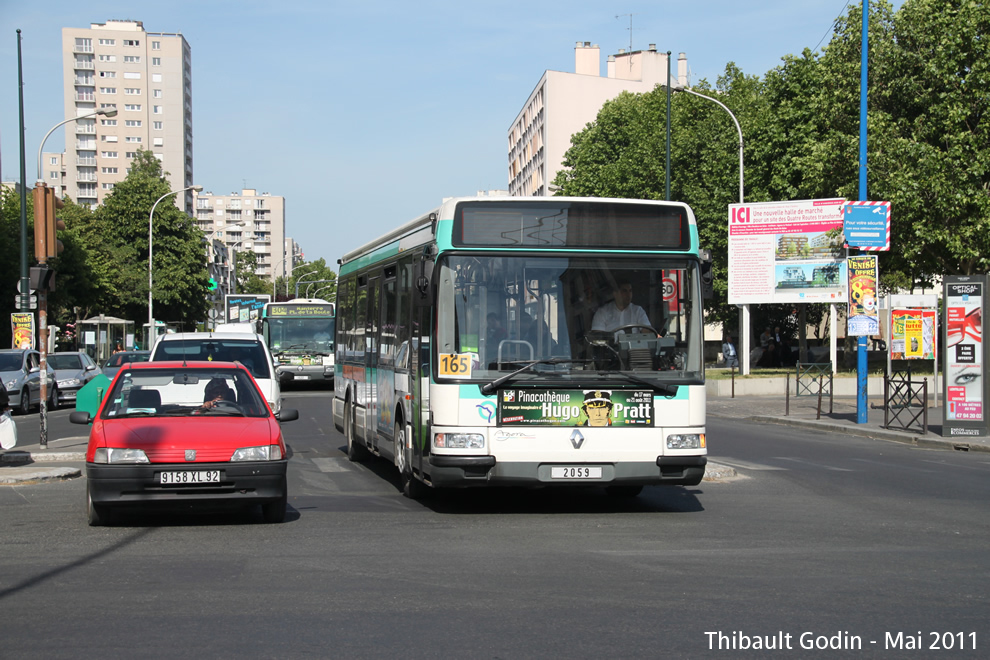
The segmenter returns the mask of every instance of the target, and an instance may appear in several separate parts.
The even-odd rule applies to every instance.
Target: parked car
[[[86,456],[88,524],[94,525],[108,524],[117,513],[126,508],[167,507],[260,506],[265,522],[283,522],[287,508],[286,449],[279,423],[298,419],[298,410],[283,409],[279,420],[268,406],[255,380],[242,364],[212,361],[169,361],[130,364],[119,371],[94,418],[87,410],[70,413],[70,421],[79,425],[92,422]]]
[[[184,333],[165,334],[159,337],[153,348],[151,361],[190,360],[223,361],[239,362],[245,365],[258,384],[273,411],[278,415],[281,405],[281,390],[273,357],[260,334],[241,332],[190,332]]]
[[[0,353],[0,379],[8,394],[10,408],[22,414],[28,414],[31,408],[41,404],[40,352],[29,349],[2,349]],[[48,406],[53,409],[57,406],[59,394],[55,374],[50,363],[47,364],[48,382],[47,386]]]
[[[47,362],[54,369],[57,386],[57,398],[59,405],[75,401],[78,391],[100,373],[99,367],[86,352],[57,352],[47,356]]]
[[[122,351],[112,354],[104,364],[102,371],[108,378],[113,379],[120,367],[125,364],[130,363],[146,362],[150,360],[151,351],[136,350],[134,351]]]

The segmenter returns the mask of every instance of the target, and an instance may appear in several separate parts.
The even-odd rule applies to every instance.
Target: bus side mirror
[[[708,300],[714,298],[712,259],[710,250],[706,249],[699,250],[700,262],[700,273],[702,288],[702,295],[703,299]]]
[[[419,294],[416,298],[417,305],[423,307],[429,307],[433,305],[432,282],[432,277],[435,264],[428,254],[424,253],[419,265],[419,271],[416,282],[416,287]]]

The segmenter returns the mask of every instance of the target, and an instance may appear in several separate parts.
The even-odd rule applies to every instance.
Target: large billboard
[[[270,295],[242,294],[228,294],[225,298],[225,323],[243,323],[256,322],[261,318],[264,305],[272,300]]]
[[[728,237],[729,273],[728,299],[730,304],[750,304],[816,302],[841,303],[846,299],[846,269],[843,245],[843,209],[846,199],[826,199],[729,205]]]

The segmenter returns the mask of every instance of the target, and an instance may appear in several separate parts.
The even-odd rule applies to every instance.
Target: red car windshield
[[[243,369],[176,367],[152,369],[129,369],[118,376],[101,415],[103,419],[145,416],[182,416],[199,415],[253,417],[267,417],[271,414],[252,379]]]

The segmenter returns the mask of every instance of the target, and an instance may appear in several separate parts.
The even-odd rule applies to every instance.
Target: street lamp
[[[52,127],[44,137],[39,147],[37,159],[37,178],[39,182],[43,180],[43,164],[42,160],[43,146],[50,135],[58,128],[68,123],[100,115],[108,117],[114,117],[118,114],[116,109],[100,109],[90,113],[81,115],[67,119]]]
[[[148,319],[149,331],[147,344],[149,344],[148,349],[152,348],[151,343],[152,337],[156,335],[155,330],[153,312],[153,273],[152,269],[153,259],[153,222],[154,212],[159,202],[167,197],[191,190],[198,192],[202,191],[203,187],[198,185],[194,185],[178,190],[167,193],[158,198],[153,205],[149,217],[149,245],[148,268],[148,284],[149,288],[148,297]]]
[[[743,134],[739,122],[729,108],[717,99],[701,94],[679,84],[673,84],[666,88],[672,91],[685,92],[715,103],[728,113],[735,125],[739,138],[739,203],[744,204],[744,147]],[[750,338],[750,318],[748,305],[743,305],[741,311],[742,319],[740,323],[741,327],[740,348],[742,346],[740,366],[740,373],[745,375],[750,373],[750,354],[748,349]]]

